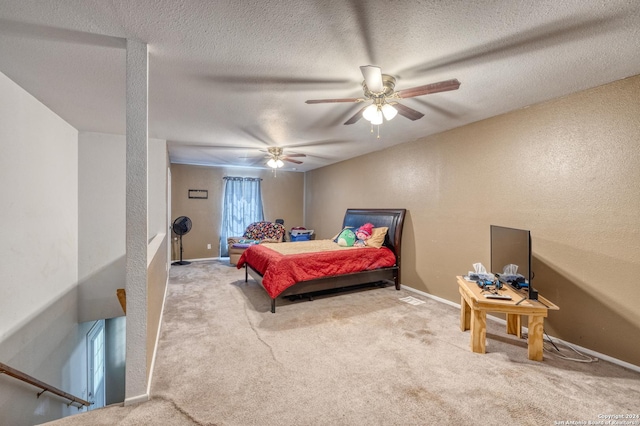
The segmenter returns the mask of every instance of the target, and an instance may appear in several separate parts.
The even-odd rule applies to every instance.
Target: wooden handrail
[[[27,374],[6,365],[7,364],[0,363],[0,374],[6,374],[19,380],[23,381],[43,390],[37,394],[38,399],[45,391],[58,395],[70,401],[67,405],[69,406],[74,403],[79,404],[78,409],[80,409],[84,406],[90,406],[92,403],[76,397],[57,388],[38,380]]]

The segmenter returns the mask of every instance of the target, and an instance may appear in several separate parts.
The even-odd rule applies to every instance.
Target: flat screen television
[[[491,252],[491,272],[498,275],[500,280],[509,284],[518,290],[522,291],[527,298],[537,300],[537,292],[532,285],[532,280],[534,275],[531,269],[532,249],[531,235],[529,230],[518,229],[493,225],[491,225],[490,230]],[[505,272],[506,265],[517,265],[517,273],[513,273]]]

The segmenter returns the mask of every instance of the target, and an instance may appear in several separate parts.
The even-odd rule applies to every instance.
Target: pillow
[[[353,227],[348,226],[344,228],[337,234],[332,238],[333,242],[338,242],[338,238],[343,231],[349,229],[354,229],[354,227]]]
[[[349,228],[345,228],[339,235],[337,239],[337,244],[340,246],[345,247],[349,247],[353,246],[356,239],[356,238],[355,234],[353,230]]]
[[[373,228],[371,237],[366,240],[366,246],[378,248],[382,247],[384,243],[385,239],[388,229],[388,227],[379,227],[377,228]]]

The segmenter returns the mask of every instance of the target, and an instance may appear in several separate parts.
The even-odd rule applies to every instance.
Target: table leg
[[[461,308],[460,317],[460,327],[461,331],[465,331],[470,329],[470,319],[471,311],[470,307],[463,296],[461,300],[460,304]]]
[[[521,336],[521,316],[517,314],[513,314],[507,313],[507,319],[506,332],[509,334],[515,335],[519,338],[523,337]]]
[[[471,348],[473,352],[478,353],[485,353],[486,337],[486,312],[477,309],[473,309],[471,319]]]
[[[528,357],[530,360],[543,361],[543,329],[544,317],[540,315],[530,315],[528,322]]]

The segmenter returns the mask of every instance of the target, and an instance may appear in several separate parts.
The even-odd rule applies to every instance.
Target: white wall
[[[79,276],[78,305],[80,322],[119,317],[124,314],[116,296],[116,289],[125,287],[126,257],[126,136],[87,132],[82,132],[79,137],[79,191],[79,235],[78,252]],[[148,264],[156,257],[156,251],[164,255],[154,264],[154,270],[148,272],[146,300],[149,314],[144,327],[147,331],[146,342],[140,342],[146,349],[147,356],[146,365],[150,368],[155,346],[168,275],[167,241],[167,177],[168,155],[165,140],[150,139],[148,145],[148,176],[147,180],[148,216],[147,241],[155,239],[148,255]],[[107,394],[112,402],[122,402],[119,388],[123,379],[108,380],[115,389],[107,389]],[[117,359],[113,366],[112,374],[120,374],[122,366]],[[131,325],[132,316],[126,318],[127,326]],[[120,355],[107,353],[108,357]],[[132,295],[127,295],[130,302]]]
[[[116,296],[116,288],[125,288],[125,228],[126,213],[125,209],[126,173],[126,141],[124,136],[107,134],[82,132],[79,136],[79,152],[78,171],[79,175],[78,194],[79,216],[78,268],[79,288],[79,322],[116,317],[124,315]]]
[[[78,132],[4,75],[0,73],[0,211],[0,220],[3,226],[0,248],[0,361],[80,397],[86,392],[86,373],[81,364],[86,355],[84,336],[86,332],[77,320],[78,246]],[[0,414],[3,424],[17,425],[38,423],[78,411],[48,393],[36,399],[36,389],[3,374],[0,378]]]
[[[116,289],[125,288],[126,218],[126,136],[88,132],[82,132],[79,136],[79,157],[78,161],[79,179],[78,189],[79,221],[78,263],[79,267],[79,322],[116,317],[124,315],[116,296]],[[167,207],[166,192],[166,175],[167,161],[166,140],[150,139],[148,148],[149,167],[148,186],[149,240],[158,233],[166,232],[166,211]]]

